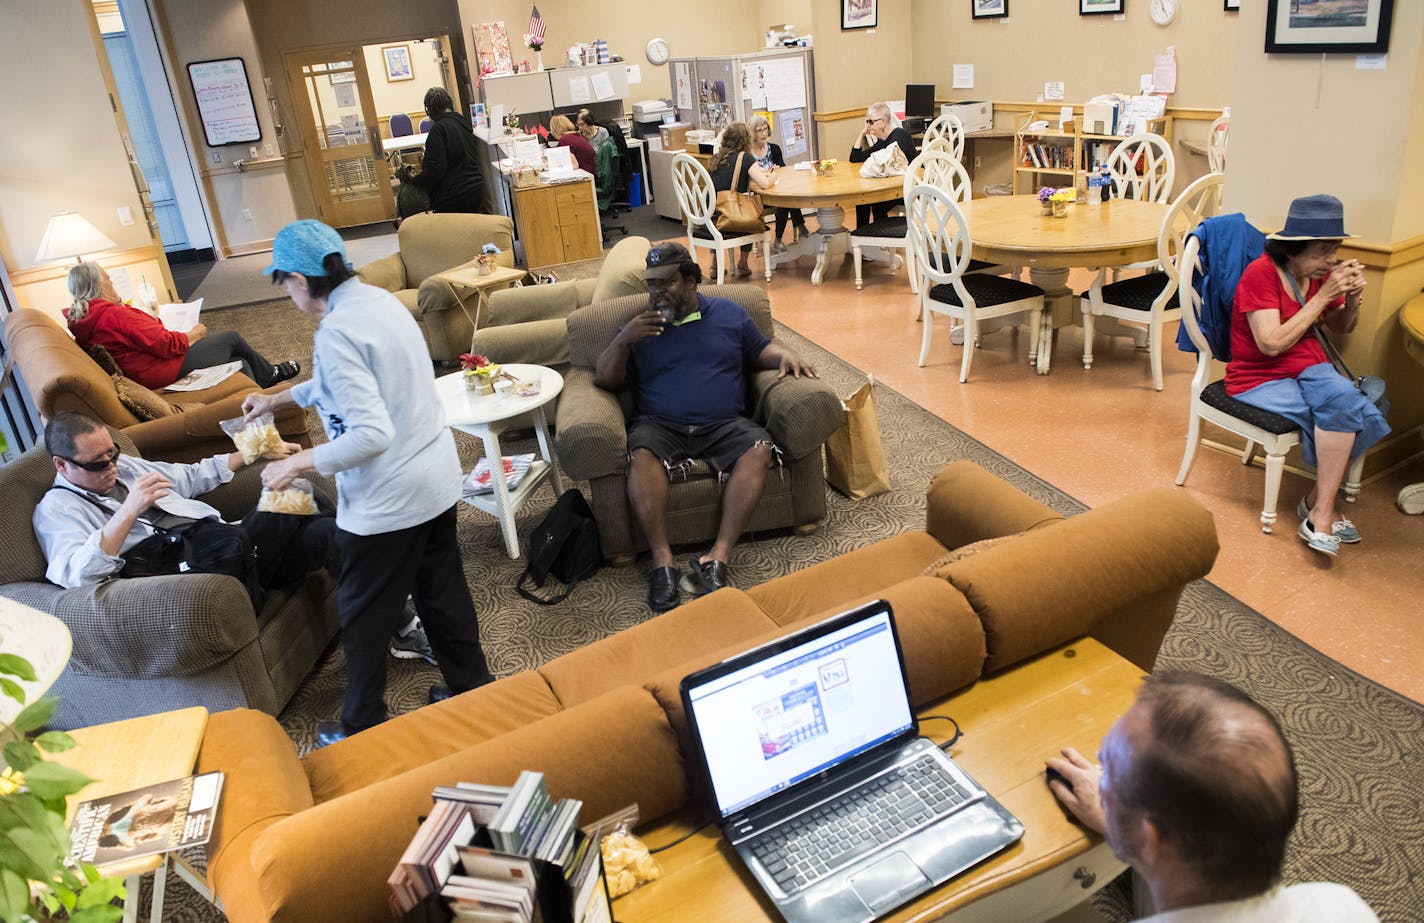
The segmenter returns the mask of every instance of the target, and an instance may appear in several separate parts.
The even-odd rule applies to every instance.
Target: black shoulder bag
[[[534,530],[529,542],[528,563],[515,586],[521,596],[540,605],[554,605],[566,599],[580,581],[593,575],[601,567],[602,557],[596,522],[586,500],[577,489],[569,489],[561,495],[552,509]],[[566,586],[561,592],[547,600],[536,596],[525,584],[532,581],[535,587],[542,588],[551,576]]]
[[[144,517],[139,517],[154,533],[136,544],[121,555],[125,563],[118,576],[126,578],[187,574],[216,574],[234,577],[242,583],[253,603],[254,611],[260,612],[265,595],[258,581],[256,550],[245,530],[241,526],[210,519],[198,520],[170,529],[160,528]],[[81,491],[68,491],[81,497],[111,516],[114,512]],[[68,490],[55,485],[52,489]]]

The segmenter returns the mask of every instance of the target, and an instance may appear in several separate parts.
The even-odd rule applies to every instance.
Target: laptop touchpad
[[[899,904],[930,887],[932,883],[904,851],[897,851],[861,872],[856,873],[850,880],[853,889],[871,910],[878,914]]]

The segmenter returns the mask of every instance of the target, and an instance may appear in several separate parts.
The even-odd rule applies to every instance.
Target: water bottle
[[[1100,174],[1101,196],[1103,202],[1109,201],[1113,194],[1113,187],[1111,173],[1106,163],[1100,165]]]
[[[1091,209],[1100,207],[1102,198],[1101,181],[1100,173],[1095,167],[1094,171],[1090,172],[1087,179],[1087,206]]]

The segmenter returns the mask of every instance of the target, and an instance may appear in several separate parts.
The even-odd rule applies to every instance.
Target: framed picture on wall
[[[1223,0],[1224,6],[1224,10],[1230,12],[1239,12],[1240,8],[1240,0]]]
[[[1008,18],[1008,0],[971,0],[972,19]]]
[[[1080,10],[1080,15],[1120,14],[1124,12],[1124,6],[1125,0],[1079,0]]]
[[[878,19],[878,0],[841,0],[842,10],[842,30],[869,28],[876,28]]]
[[[384,58],[387,82],[393,82],[414,79],[410,46],[403,44],[382,47],[382,53]]]
[[[1377,54],[1387,52],[1393,4],[1395,0],[1335,0],[1331,2],[1306,2],[1302,0],[1268,0],[1265,51],[1269,53],[1316,53]]]

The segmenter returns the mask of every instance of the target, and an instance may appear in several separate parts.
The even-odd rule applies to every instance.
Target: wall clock
[[[668,43],[664,38],[656,37],[647,42],[645,53],[649,62],[655,65],[661,65],[666,63],[670,56],[670,48]]]
[[[1179,6],[1178,0],[1150,0],[1150,16],[1157,25],[1165,26],[1174,21],[1177,15]]]

